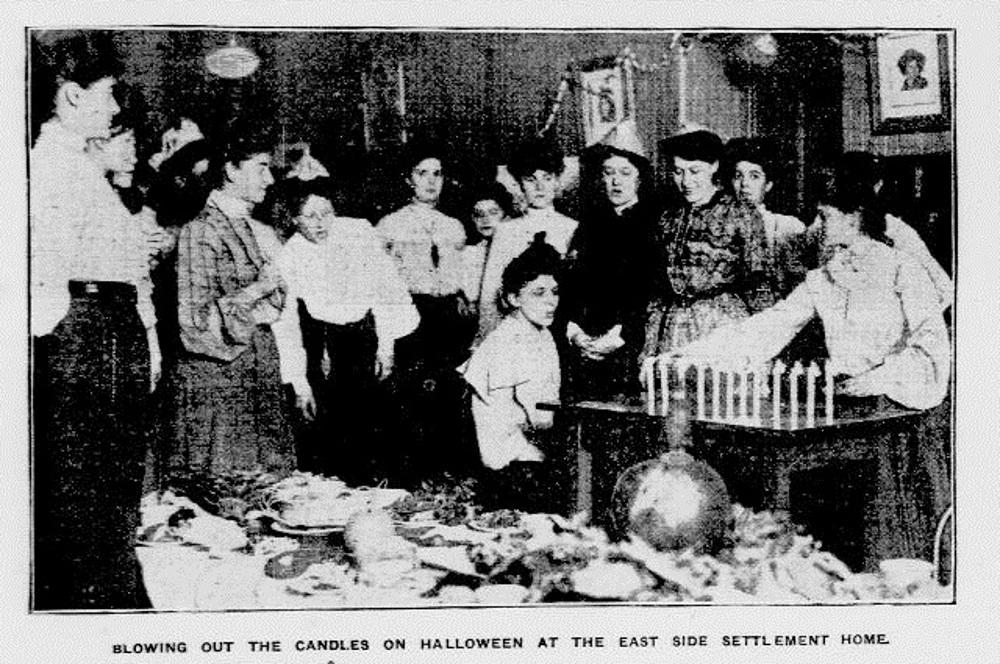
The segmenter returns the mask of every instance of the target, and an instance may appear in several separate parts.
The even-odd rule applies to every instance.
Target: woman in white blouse
[[[555,249],[545,243],[544,233],[539,233],[532,245],[508,265],[503,274],[500,303],[508,313],[476,349],[464,370],[464,377],[472,390],[471,403],[480,457],[484,468],[484,503],[500,508],[526,509],[532,511],[554,511],[559,501],[559,488],[565,461],[551,442],[552,414],[537,408],[540,402],[558,400],[560,389],[560,364],[555,342],[550,330],[559,301],[558,276],[560,259]]]
[[[808,273],[804,282],[794,289],[786,299],[740,323],[722,329],[699,342],[682,349],[685,357],[760,364],[776,356],[804,325],[816,315],[822,320],[827,349],[839,376],[838,393],[858,397],[882,395],[903,406],[915,409],[928,409],[940,405],[947,394],[951,362],[949,339],[937,291],[926,269],[910,255],[891,246],[891,240],[885,239],[885,217],[866,183],[848,180],[845,174],[824,194],[818,207],[817,222],[822,224],[829,259],[822,267]]]
[[[891,451],[887,465],[895,480],[879,497],[880,519],[894,540],[879,556],[886,557],[914,557],[931,559],[935,525],[951,504],[948,408],[945,398],[948,393],[951,364],[950,345],[938,291],[927,269],[908,253],[893,247],[885,234],[885,218],[869,185],[845,173],[819,200],[817,223],[823,227],[829,258],[821,268],[809,272],[804,280],[786,299],[748,319],[723,329],[683,349],[684,357],[720,363],[762,363],[774,357],[814,315],[821,319],[830,360],[838,375],[836,398],[841,402],[845,396],[856,405],[878,410],[889,400],[904,407],[924,411],[913,428],[898,433],[869,432],[870,443]],[[883,436],[907,436],[904,445],[886,445],[879,438]]]
[[[331,201],[332,186],[328,177],[318,177],[312,180],[286,179],[276,186],[275,223],[293,223],[295,232],[282,247],[277,258],[278,269],[288,286],[288,302],[279,320],[272,325],[277,341],[283,382],[292,384],[298,405],[306,419],[319,418],[319,427],[324,433],[322,445],[311,451],[319,470],[362,483],[374,480],[372,448],[374,434],[375,382],[392,372],[396,340],[414,331],[419,323],[419,315],[392,259],[386,254],[380,237],[367,220],[337,216]],[[324,353],[329,359],[329,372],[323,372]]]

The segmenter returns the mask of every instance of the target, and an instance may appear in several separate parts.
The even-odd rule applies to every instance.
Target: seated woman
[[[949,340],[937,290],[927,270],[908,254],[885,244],[885,216],[868,183],[843,173],[819,198],[817,223],[822,224],[829,260],[820,268],[809,272],[804,281],[785,300],[746,320],[723,328],[679,352],[687,360],[760,365],[774,357],[813,316],[822,320],[830,361],[838,374],[837,395],[876,410],[886,399],[907,408],[926,410],[908,458],[895,460],[899,494],[885,497],[899,528],[909,540],[901,546],[906,555],[927,556],[934,524],[950,503],[947,407],[942,404],[948,392],[951,361]]]
[[[420,318],[391,258],[384,252],[381,239],[367,220],[337,216],[331,202],[331,181],[325,176],[306,181],[293,177],[276,184],[275,225],[291,222],[295,231],[280,251],[277,261],[280,273],[288,286],[288,302],[279,320],[272,327],[278,344],[283,380],[293,386],[298,406],[307,420],[316,417],[325,437],[310,453],[317,470],[362,484],[373,481],[373,431],[377,420],[375,380],[392,372],[395,341],[415,330]],[[324,353],[329,357],[329,373],[322,371]]]
[[[544,231],[547,243],[555,249],[561,257],[566,256],[577,228],[577,221],[554,210],[554,201],[559,189],[559,178],[564,168],[563,153],[555,145],[542,141],[531,141],[521,146],[510,159],[509,171],[518,182],[527,202],[528,208],[526,213],[499,228],[494,237],[485,267],[481,289],[478,332],[476,339],[480,341],[499,324],[502,315],[497,306],[504,270],[511,261],[529,247],[537,233]]]
[[[544,233],[539,233],[534,243],[508,265],[503,274],[501,305],[508,313],[475,351],[466,366],[463,376],[473,390],[472,409],[481,460],[486,469],[484,503],[491,503],[497,508],[511,508],[532,511],[557,511],[559,503],[560,471],[565,465],[552,450],[546,435],[552,424],[552,414],[536,408],[539,402],[558,400],[560,387],[560,364],[555,342],[548,328],[552,324],[559,301],[558,287],[559,255],[544,242]]]

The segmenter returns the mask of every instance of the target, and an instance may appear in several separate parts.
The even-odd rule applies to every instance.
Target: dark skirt
[[[34,421],[35,551],[35,609],[133,609],[149,607],[134,547],[147,444],[149,377],[148,347],[144,330],[136,310],[136,293],[131,285],[107,282],[70,282],[72,300],[68,313],[50,335],[35,340],[33,410]]]
[[[369,314],[357,322],[345,324],[331,324],[312,318],[300,301],[299,312],[307,361],[307,375],[317,403],[318,411],[315,421],[305,426],[301,436],[300,465],[315,472],[336,476],[354,485],[371,485],[381,479],[378,465],[382,455],[380,417],[384,412],[384,400],[375,373],[377,341],[373,317]],[[329,358],[329,373],[323,371],[324,353]]]
[[[165,457],[166,472],[187,472],[221,474],[237,471],[263,470],[280,473],[295,469],[295,455],[284,392],[282,388],[276,344],[270,326],[259,325],[245,351],[231,362],[190,354],[182,355],[171,377],[169,389],[171,408],[166,426]]]
[[[396,346],[396,360],[399,367],[407,371],[413,367],[446,368],[455,368],[469,357],[471,344],[475,335],[477,323],[466,300],[461,293],[442,296],[413,294],[412,298],[420,317],[419,326],[414,332],[398,340]]]
[[[445,296],[413,294],[413,300],[420,316],[420,324],[414,332],[398,340],[395,345],[396,365],[392,377],[384,385],[389,395],[385,423],[388,448],[385,477],[394,484],[415,487],[425,481],[447,476],[454,479],[472,474],[479,465],[466,383],[456,369],[470,355],[470,348],[476,329],[476,319],[471,316],[463,295],[459,293]]]
[[[545,461],[514,461],[499,470],[483,469],[480,475],[480,482],[477,499],[488,510],[510,509],[532,512],[570,514],[573,497],[573,451],[566,444],[565,437],[556,429],[533,433],[532,440],[545,454]]]

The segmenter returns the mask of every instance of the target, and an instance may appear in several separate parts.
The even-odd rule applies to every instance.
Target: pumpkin
[[[686,452],[676,450],[628,468],[618,479],[612,498],[612,515],[619,535],[635,534],[659,551],[691,549],[696,553],[715,553],[725,544],[728,523],[732,510],[731,502],[725,485],[718,473],[707,464],[694,458]]]

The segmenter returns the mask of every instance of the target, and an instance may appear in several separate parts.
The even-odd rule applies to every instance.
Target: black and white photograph
[[[930,32],[891,32],[878,35],[871,51],[871,90],[873,109],[873,128],[876,132],[887,133],[933,128],[945,129],[949,126],[950,100],[949,35]]]
[[[955,467],[976,465],[965,449],[990,443],[959,437],[957,384],[989,369],[957,364],[959,344],[977,334],[959,325],[961,245],[977,228],[959,222],[961,107],[955,101],[962,33],[946,20],[908,27],[665,27],[392,26],[223,20],[203,24],[51,21],[21,25],[24,114],[16,132],[25,152],[22,188],[25,267],[20,277],[27,390],[22,454],[27,495],[17,537],[28,556],[17,590],[23,622],[108,625],[78,661],[353,662],[382,661],[710,661],[728,652],[744,661],[875,661],[905,638],[892,629],[900,613],[956,611],[981,566],[978,537],[957,525],[976,516]],[[254,621],[260,635],[230,637]]]

